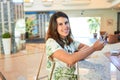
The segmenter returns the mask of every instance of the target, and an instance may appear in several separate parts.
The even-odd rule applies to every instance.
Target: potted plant
[[[99,29],[100,23],[100,19],[95,17],[93,18],[88,19],[89,26],[90,32],[91,33],[93,34],[94,38],[97,38],[97,33]]]
[[[25,21],[26,27],[26,39],[29,39],[30,36],[32,36],[32,32],[34,24],[34,18],[30,17],[26,17]]]
[[[2,34],[2,38],[3,46],[4,54],[10,54],[11,52],[11,34],[8,32],[6,32]]]

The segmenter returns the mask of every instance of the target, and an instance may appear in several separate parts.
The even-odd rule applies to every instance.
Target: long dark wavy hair
[[[46,37],[46,41],[48,38],[52,38],[61,45],[61,47],[65,48],[64,47],[65,44],[70,45],[71,42],[73,42],[71,30],[71,28],[68,35],[65,40],[66,42],[66,44],[60,36],[57,30],[57,24],[58,26],[57,22],[57,18],[62,17],[67,18],[69,22],[69,19],[67,15],[63,12],[59,12],[61,11],[55,13],[51,16],[48,29]]]

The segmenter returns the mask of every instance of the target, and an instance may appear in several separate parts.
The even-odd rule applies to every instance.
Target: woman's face
[[[63,39],[67,37],[69,33],[70,29],[70,27],[68,19],[64,17],[61,17],[57,18],[57,30],[61,38],[63,38]]]

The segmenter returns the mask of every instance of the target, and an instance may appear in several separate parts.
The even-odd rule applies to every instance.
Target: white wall
[[[74,17],[78,17],[83,16],[81,17],[85,16],[83,17],[89,16],[87,17],[91,16],[89,17],[94,16],[100,16],[101,18],[101,31],[105,31],[109,33],[110,34],[114,34],[114,31],[117,30],[117,11],[115,10],[109,10],[105,9],[107,10],[86,10],[82,11],[78,10],[70,11],[63,11],[65,12],[69,15],[67,16]],[[111,20],[113,21],[113,24],[111,25],[106,24],[109,23],[106,21]],[[81,12],[83,12],[83,15],[81,15]]]
[[[26,6],[26,2],[25,5],[25,11],[42,11],[57,10],[71,10],[86,9],[99,9],[110,8],[111,7],[111,3],[107,2],[105,1],[107,0],[91,0],[91,2],[89,3],[84,2],[86,3],[83,2],[86,1],[87,0],[83,0],[82,4],[81,2],[80,4],[78,0],[78,2],[75,2],[71,0],[54,0],[53,4],[51,4],[53,5],[48,7],[44,6],[43,7],[43,3],[42,0],[32,0],[34,1],[30,6]],[[64,4],[68,3],[66,4],[71,3],[73,4],[70,5],[64,5]]]

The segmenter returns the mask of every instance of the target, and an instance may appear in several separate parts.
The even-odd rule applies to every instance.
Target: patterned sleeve
[[[60,49],[62,49],[62,47],[53,39],[51,38],[47,40],[46,43],[46,51],[47,57],[49,57],[56,51]]]

